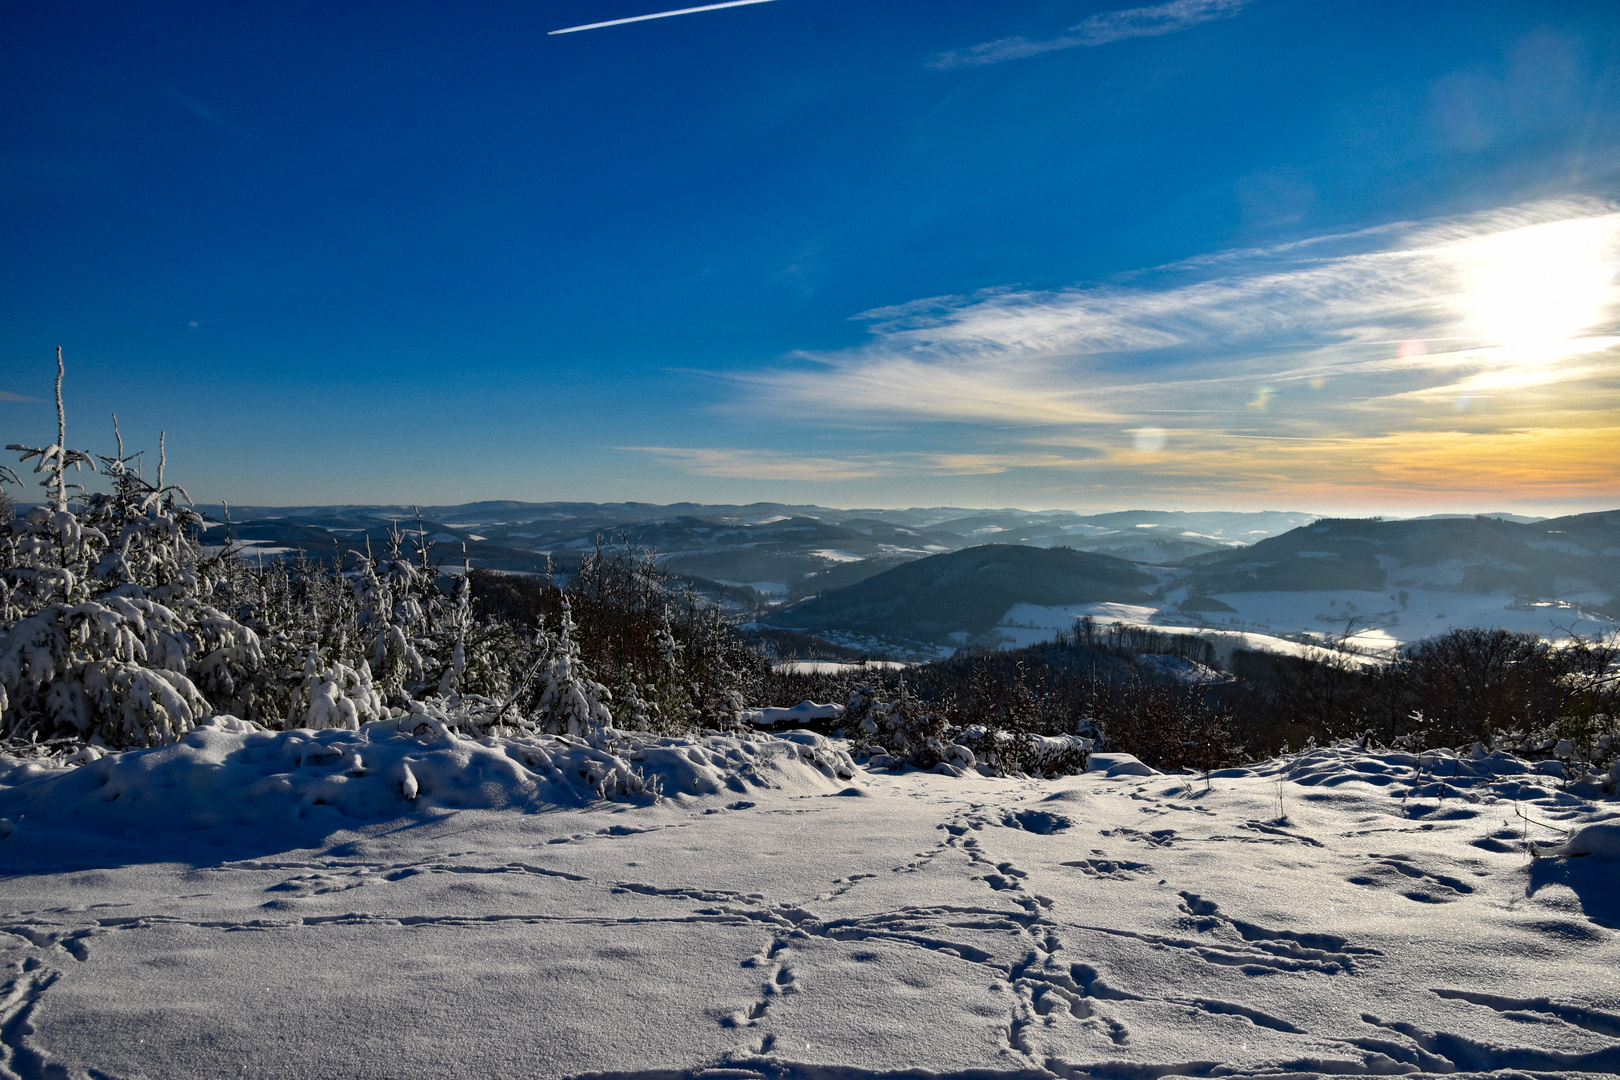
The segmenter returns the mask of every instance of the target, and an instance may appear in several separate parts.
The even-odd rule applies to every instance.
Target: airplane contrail
[[[682,15],[699,12],[770,2],[773,0],[728,0],[724,2],[612,20],[577,26],[551,31],[548,36],[575,32]]]

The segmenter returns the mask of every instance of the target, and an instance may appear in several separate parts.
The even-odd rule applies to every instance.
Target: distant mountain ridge
[[[487,501],[451,506],[231,507],[232,535],[270,556],[300,550],[325,559],[334,551],[381,544],[393,522],[413,535],[418,530],[437,543],[439,556],[456,561],[464,544],[473,566],[518,573],[568,572],[600,536],[656,551],[671,572],[707,583],[743,606],[790,602],[851,584],[913,560],[992,542],[1089,550],[1146,563],[1168,563],[1244,545],[1315,519],[1304,513],[1123,511],[1089,515],[1069,511],[975,510],[949,507],[845,510],[810,505],[767,503],[736,505]],[[205,506],[210,521],[222,521],[222,512]]]

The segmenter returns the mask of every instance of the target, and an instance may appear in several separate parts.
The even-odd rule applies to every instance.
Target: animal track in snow
[[[43,994],[60,976],[59,972],[25,964],[27,969],[18,973],[0,987],[0,1067],[6,1076],[27,1077],[67,1076],[67,1071],[50,1064],[44,1052],[31,1044],[29,1037],[33,1032],[31,1016]]]
[[[1121,880],[1133,880],[1136,874],[1153,872],[1153,868],[1149,864],[1120,859],[1111,859],[1102,857],[1102,852],[1094,850],[1094,857],[1064,862],[1060,865],[1078,868],[1087,876],[1111,878]]]
[[[1356,956],[1382,955],[1378,950],[1350,945],[1346,939],[1334,935],[1269,928],[1220,913],[1218,905],[1190,892],[1182,892],[1182,909],[1199,938],[1188,938],[1099,926],[1082,926],[1076,928],[1141,941],[1153,945],[1183,950],[1213,965],[1233,967],[1245,974],[1264,974],[1270,972],[1315,972],[1325,974],[1354,973]]]
[[[1049,835],[1070,828],[1075,822],[1067,816],[1044,810],[1022,810],[1007,814],[998,822],[1005,827],[1018,829],[1042,835]]]
[[[1154,847],[1168,847],[1180,838],[1175,829],[1163,829],[1146,832],[1125,827],[1120,827],[1110,830],[1101,830],[1099,834],[1104,837],[1116,837],[1130,841],[1142,842]]]
[[[1614,1039],[1620,1039],[1620,1015],[1556,1002],[1544,997],[1529,999],[1512,998],[1463,990],[1437,988],[1430,991],[1442,998],[1463,1001],[1491,1008],[1509,1019],[1535,1021],[1550,1017],[1579,1028]]]
[[[450,863],[433,863],[382,865],[344,865],[319,868],[316,872],[296,876],[266,887],[265,891],[295,894],[285,899],[301,899],[334,893],[377,884],[398,881],[421,874],[512,874],[554,877],[576,882],[589,881],[586,876],[554,870],[524,862],[514,861],[496,866],[485,866]],[[279,906],[281,901],[273,901],[269,906]]]
[[[1503,1046],[1484,1043],[1458,1033],[1424,1029],[1404,1021],[1385,1020],[1373,1014],[1362,1013],[1362,1022],[1405,1036],[1409,1045],[1379,1041],[1376,1049],[1397,1061],[1414,1065],[1426,1072],[1453,1072],[1458,1070],[1488,1072],[1504,1069],[1525,1070],[1568,1070],[1597,1073],[1620,1073],[1620,1043],[1582,1052],[1560,1051],[1521,1046]],[[1344,1040],[1367,1049],[1372,1048],[1360,1040]]]
[[[875,878],[877,875],[869,873],[858,873],[845,878],[836,879],[832,884],[836,887],[831,891],[817,896],[816,901],[822,902],[834,899],[843,895],[852,889],[860,882],[864,880]]]
[[[1473,886],[1458,878],[1443,874],[1425,871],[1413,866],[1409,857],[1398,855],[1385,855],[1369,854],[1372,864],[1367,871],[1347,878],[1348,882],[1359,886],[1398,887],[1406,898],[1425,903],[1442,903],[1456,900],[1475,891]]]

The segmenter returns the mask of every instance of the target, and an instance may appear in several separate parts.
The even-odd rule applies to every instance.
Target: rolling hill
[[[1233,593],[1347,590],[1378,591],[1423,588],[1479,594],[1502,591],[1530,601],[1569,601],[1620,616],[1620,511],[1609,511],[1524,523],[1488,517],[1398,520],[1362,519],[1324,519],[1238,551],[1215,553],[1187,560],[1188,575],[1179,582],[1195,611],[1201,598]]]
[[[853,637],[906,647],[957,647],[996,643],[987,637],[1008,609],[1019,603],[1076,604],[1095,602],[1144,603],[1157,579],[1130,562],[1109,556],[1063,548],[1038,548],[993,543],[903,564],[860,582],[806,600],[771,614],[763,625],[814,633],[834,639]]]

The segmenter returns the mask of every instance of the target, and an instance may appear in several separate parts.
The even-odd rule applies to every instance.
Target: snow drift
[[[820,790],[846,786],[857,773],[848,755],[811,732],[791,732],[785,736],[660,738],[606,729],[592,737],[463,738],[442,724],[409,725],[414,718],[368,723],[356,731],[339,729],[269,732],[233,717],[214,717],[167,746],[116,754],[85,751],[59,766],[12,760],[0,770],[0,867],[23,857],[22,848],[42,857],[63,833],[126,843],[180,832],[276,836],[313,835],[389,819],[471,809],[535,813],[605,800],[636,803],[764,789]]]

